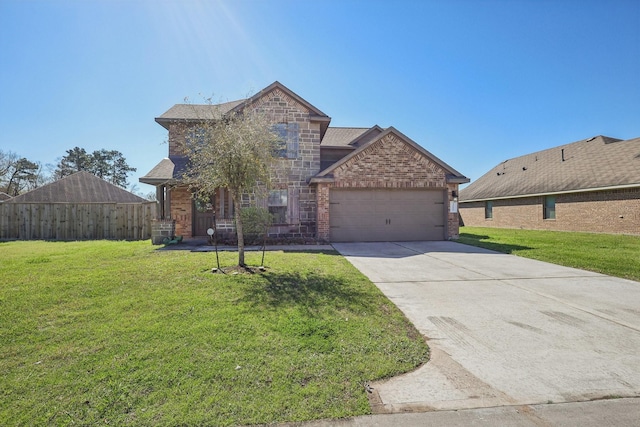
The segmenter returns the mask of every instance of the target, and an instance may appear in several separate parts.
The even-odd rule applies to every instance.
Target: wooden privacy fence
[[[100,239],[123,240],[140,240],[151,239],[151,224],[156,214],[156,202],[147,203],[0,203],[0,239],[41,240],[95,240]]]

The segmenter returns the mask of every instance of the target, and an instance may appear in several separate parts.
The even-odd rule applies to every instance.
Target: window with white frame
[[[287,224],[288,194],[288,189],[277,189],[269,191],[268,202],[268,209],[269,213],[273,216],[273,224]]]

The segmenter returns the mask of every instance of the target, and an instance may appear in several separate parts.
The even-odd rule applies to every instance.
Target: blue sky
[[[167,154],[166,131],[153,120],[186,97],[197,103],[203,94],[223,101],[243,98],[278,80],[332,118],[331,126],[392,126],[473,180],[505,159],[601,134],[624,139],[640,137],[640,1],[636,0],[492,0],[394,0],[327,0],[319,1],[295,0],[101,0],[69,1],[0,0],[0,148],[43,163],[55,164],[67,149],[79,146],[91,151],[103,148],[120,150],[137,172],[129,178],[133,184]],[[148,193],[154,188],[138,183],[137,191]]]

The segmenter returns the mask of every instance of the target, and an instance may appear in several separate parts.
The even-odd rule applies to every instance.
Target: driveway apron
[[[509,405],[572,402],[615,397],[640,397],[640,283],[500,253],[451,242],[398,242],[393,243],[343,243],[332,245],[374,283],[397,306],[426,338],[431,349],[431,361],[411,373],[371,384],[374,390],[371,400],[374,413],[476,408]]]

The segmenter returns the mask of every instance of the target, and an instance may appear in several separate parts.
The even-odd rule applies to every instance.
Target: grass
[[[459,242],[467,244],[566,266],[573,267],[637,281],[640,281],[640,236],[618,235],[528,230],[469,227],[462,227]]]
[[[210,273],[215,261],[214,254],[156,250],[147,242],[99,242],[0,242],[0,423],[4,425],[228,425],[268,423],[354,416],[371,412],[363,382],[396,375],[413,369],[428,360],[428,348],[415,328],[367,279],[336,253],[267,253],[267,273],[231,276]],[[222,265],[233,265],[238,254],[221,252]],[[258,264],[259,254],[247,253],[247,263]]]

